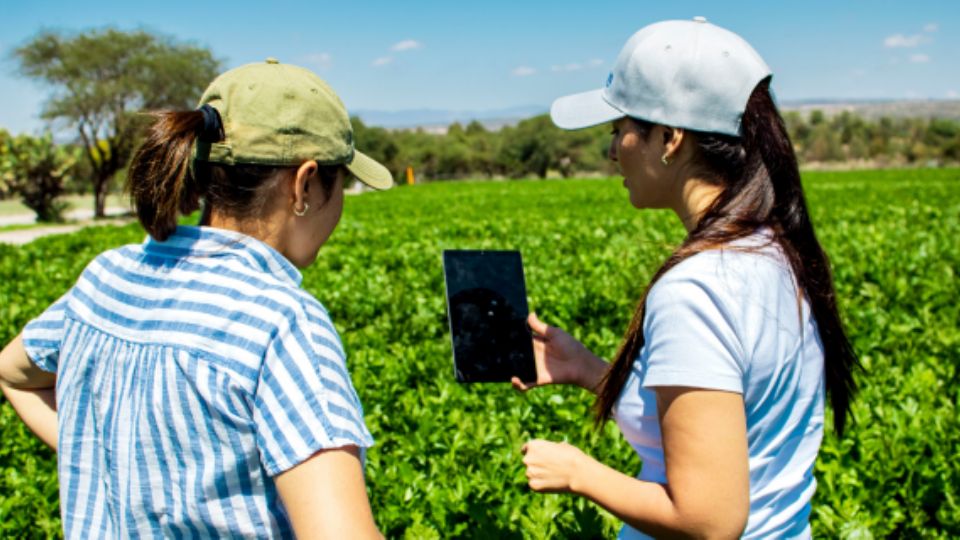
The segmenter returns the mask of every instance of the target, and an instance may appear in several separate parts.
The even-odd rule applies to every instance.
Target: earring
[[[661,158],[661,161],[664,166],[668,166],[670,163],[667,157],[667,154],[663,154]]]
[[[303,209],[299,211],[295,208],[293,209],[293,213],[298,217],[303,217],[306,213],[309,208],[308,202],[307,204],[305,201]]]

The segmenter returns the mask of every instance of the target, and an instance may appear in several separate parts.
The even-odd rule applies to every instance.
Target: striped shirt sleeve
[[[254,399],[254,420],[262,464],[269,475],[276,475],[304,461],[320,450],[353,445],[363,448],[372,446],[373,440],[364,422],[362,408],[347,371],[343,349],[332,323],[322,309],[312,309],[308,306],[305,314],[283,324],[269,346],[262,366]]]
[[[68,292],[50,306],[39,316],[28,323],[22,331],[22,341],[28,357],[42,370],[53,373],[57,372],[60,351],[64,335],[64,323]]]

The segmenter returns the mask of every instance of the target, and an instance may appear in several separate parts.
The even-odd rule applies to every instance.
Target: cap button
[[[268,64],[279,64],[279,60],[273,57],[269,57],[264,61]]]
[[[706,23],[707,21],[706,17],[700,16],[695,16],[694,18],[693,16],[693,21],[700,23]]]

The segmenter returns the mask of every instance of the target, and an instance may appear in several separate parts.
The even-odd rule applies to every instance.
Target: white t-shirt
[[[644,463],[638,479],[666,484],[666,476],[654,386],[684,386],[742,393],[746,412],[750,484],[750,511],[743,538],[810,538],[810,500],[816,488],[813,467],[823,435],[824,379],[823,351],[816,325],[805,299],[798,306],[798,292],[789,264],[777,246],[768,244],[766,235],[758,234],[725,249],[700,252],[667,271],[648,294],[643,329],[645,341],[613,414],[624,435]],[[619,536],[625,539],[648,538],[625,524]],[[743,248],[760,248],[759,252],[744,252]]]

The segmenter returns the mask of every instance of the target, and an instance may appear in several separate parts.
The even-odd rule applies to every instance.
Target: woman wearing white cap
[[[606,467],[568,444],[534,440],[523,447],[529,485],[537,491],[573,492],[589,498],[625,521],[620,537],[687,536],[809,538],[810,501],[816,485],[812,470],[823,434],[825,391],[831,398],[835,431],[842,433],[855,389],[852,372],[860,366],[839,319],[829,265],[810,223],[793,148],[769,90],[770,70],[753,48],[738,36],[699,18],[692,21],[667,21],[644,27],[627,41],[603,89],[558,99],[550,111],[556,125],[570,130],[612,121],[613,135],[608,156],[619,165],[633,207],[673,209],[689,234],[654,275],[636,311],[616,358],[608,365],[565,332],[532,316],[539,384],[576,384],[597,394],[597,421],[614,418],[643,463],[637,479]],[[517,389],[529,388],[515,379]]]
[[[127,181],[139,220],[149,235],[144,243],[112,249],[97,256],[63,297],[36,318],[0,354],[0,388],[29,428],[57,451],[62,523],[65,538],[379,538],[365,488],[361,451],[373,443],[348,371],[341,340],[324,306],[301,286],[300,268],[308,267],[341,219],[345,175],[352,174],[375,189],[393,185],[389,170],[355,149],[349,116],[334,91],[310,70],[270,60],[229,70],[212,82],[201,98],[199,110],[159,112],[131,163]],[[196,211],[203,202],[202,227],[177,225],[179,214]]]

